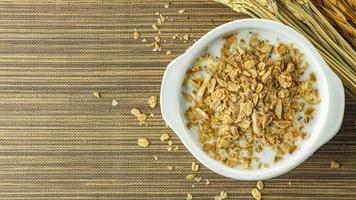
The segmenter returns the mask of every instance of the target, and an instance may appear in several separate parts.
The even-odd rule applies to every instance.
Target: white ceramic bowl
[[[267,20],[257,19],[244,19],[225,24],[214,29],[205,35],[200,39],[188,50],[169,64],[165,72],[162,83],[160,99],[162,116],[166,122],[177,135],[190,152],[204,165],[213,171],[224,176],[241,180],[262,180],[278,176],[296,167],[309,157],[321,146],[330,140],[339,130],[343,119],[344,107],[344,91],[342,83],[338,77],[333,73],[319,54],[312,44],[296,31],[289,27],[280,23]],[[185,73],[190,68],[197,58],[203,54],[211,43],[224,36],[242,30],[257,31],[262,39],[276,40],[277,37],[285,42],[291,42],[305,54],[305,58],[311,69],[316,74],[319,93],[321,100],[314,118],[314,126],[309,129],[311,131],[310,136],[301,147],[295,152],[285,161],[272,167],[266,169],[246,170],[226,167],[221,161],[217,161],[211,158],[202,150],[201,145],[198,141],[195,133],[188,129],[185,124],[185,113],[184,103],[181,97],[182,84]]]

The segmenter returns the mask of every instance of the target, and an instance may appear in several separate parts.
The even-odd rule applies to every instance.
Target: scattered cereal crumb
[[[135,40],[139,39],[140,35],[138,31],[135,29],[133,35],[133,36]]]
[[[187,199],[188,200],[192,200],[193,198],[193,196],[189,193],[188,192],[186,200]]]
[[[291,181],[289,181],[288,184],[290,187],[292,185]]]
[[[191,187],[194,188],[195,188],[195,184],[192,184]]]
[[[162,23],[166,20],[166,17],[163,17],[160,13],[159,17],[160,15],[160,19]]]
[[[182,9],[178,11],[179,14],[183,14],[185,11],[185,9]]]
[[[173,142],[170,140],[168,140],[168,145],[171,146],[173,145]]]
[[[195,176],[194,174],[188,174],[186,177],[187,180],[193,180]]]
[[[183,38],[185,41],[189,40],[189,36],[190,38],[189,34],[185,34],[183,37]]]
[[[151,108],[155,108],[157,106],[158,98],[155,96],[151,96],[148,101],[148,103]]]
[[[199,183],[200,181],[201,183],[202,178],[200,177],[194,177],[194,180]]]
[[[170,135],[166,133],[165,133],[161,135],[160,140],[163,141],[161,142],[166,141],[170,139]]]
[[[171,55],[172,53],[172,52],[168,50],[166,53],[166,55]]]
[[[173,166],[167,166],[168,170],[172,171],[174,168]]]
[[[146,39],[142,39],[141,42],[147,42],[147,40]]]
[[[167,151],[172,151],[173,147],[172,149],[172,146],[171,146],[167,148]]]
[[[339,168],[340,167],[340,163],[336,161],[332,160],[330,163],[330,168],[335,169]]]
[[[157,22],[160,26],[162,23],[162,22],[161,18],[157,18]]]
[[[158,29],[157,25],[153,24],[152,25],[153,30],[156,30],[154,31],[158,30]]]
[[[165,39],[164,38],[163,43],[166,43],[168,41]]]
[[[131,110],[131,114],[135,116],[139,116],[141,113],[138,109],[134,108],[132,109]]]
[[[179,34],[175,34],[172,38],[173,40],[177,39],[178,35]]]
[[[114,98],[112,101],[112,106],[114,107],[118,105],[118,103]]]
[[[197,172],[198,171],[200,166],[194,162],[192,162],[191,168],[193,172]]]
[[[155,155],[154,158],[157,162],[158,158],[157,155],[156,157]]]
[[[150,44],[145,44],[145,46],[150,47],[154,47],[156,45],[153,43],[148,43]]]
[[[164,8],[168,9],[169,8],[169,4],[170,3],[166,4],[165,3]]]
[[[154,37],[154,38],[156,42],[160,42],[160,38],[157,36]]]
[[[258,181],[256,185],[257,189],[262,190],[264,187],[264,185],[262,181]]]
[[[207,178],[206,180],[206,185],[209,185],[210,183],[210,182]]]
[[[142,147],[144,147],[144,148],[149,146],[149,142],[148,139],[144,138],[140,138],[139,140],[138,138],[137,144]]]
[[[101,94],[100,93],[95,91],[94,93],[93,91],[93,95],[98,98],[102,97],[101,96]]]
[[[133,108],[132,110],[131,108],[131,114],[137,117],[137,119],[139,122],[139,123],[141,126],[145,124],[147,125],[146,121],[147,117],[147,115],[142,113],[137,109]]]
[[[220,198],[223,199],[227,199],[228,197],[228,193],[224,191],[221,191],[220,194]]]
[[[152,49],[154,52],[159,51],[161,51],[161,48],[158,42],[155,42],[154,44],[154,48]]]
[[[179,146],[175,146],[173,150],[176,151],[179,149]]]
[[[154,117],[154,114],[152,113],[150,113],[150,117]]]
[[[260,191],[258,189],[254,188],[254,190],[253,188],[251,192],[252,196],[256,199],[254,200],[261,200],[262,197]]]

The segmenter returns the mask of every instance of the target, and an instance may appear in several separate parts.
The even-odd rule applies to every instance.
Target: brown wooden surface
[[[208,0],[171,0],[170,9],[164,9],[164,4],[169,1],[153,0],[84,1],[22,1],[9,0],[0,2],[0,199],[149,199],[162,200],[185,199],[188,192],[196,199],[211,199],[221,191],[227,191],[232,199],[252,199],[250,193],[256,182],[238,181],[222,177],[203,167],[198,175],[210,180],[211,184],[195,183],[195,188],[191,188],[192,182],[186,181],[185,177],[190,171],[190,163],[195,160],[170,130],[165,127],[158,108],[152,110],[148,108],[147,100],[150,95],[159,95],[161,79],[166,66],[172,59],[184,52],[188,44],[170,40],[174,34],[192,33],[196,39],[220,24],[244,17],[223,6]],[[280,177],[265,181],[264,199],[356,199],[356,147],[354,122],[356,114],[355,101],[347,97],[345,117],[341,131],[301,166]],[[142,38],[152,41],[155,34],[151,26],[157,19],[156,11],[175,20],[163,23],[161,39],[167,39],[167,44],[162,45],[163,52],[154,52],[138,40],[133,40],[133,29],[138,29]],[[147,113],[153,112],[154,117],[149,118],[149,127],[140,127],[129,111],[133,106]],[[173,142],[181,147],[177,152],[167,152],[167,145],[159,140],[160,135],[168,131],[173,137]],[[152,144],[148,149],[139,148],[135,143],[139,137],[149,138]],[[335,170],[329,169],[329,162],[334,159],[340,161],[342,168]],[[95,98],[91,93],[96,90],[102,93],[102,99]],[[112,109],[111,101],[115,98],[120,104]],[[177,10],[186,8],[185,14],[179,15]],[[166,50],[171,50],[173,54],[169,56],[164,55]],[[176,167],[173,171],[166,170],[168,165]],[[153,160],[158,155],[158,161]]]

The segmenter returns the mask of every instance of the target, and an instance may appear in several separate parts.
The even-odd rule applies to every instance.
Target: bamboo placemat
[[[0,199],[150,199],[161,200],[185,199],[188,192],[196,199],[211,199],[221,191],[227,191],[231,199],[252,199],[250,192],[257,182],[240,181],[224,178],[203,167],[198,174],[204,179],[200,184],[185,180],[185,176],[190,173],[191,162],[195,160],[169,128],[165,127],[158,108],[150,110],[146,101],[152,95],[159,95],[161,79],[166,66],[171,60],[184,52],[188,45],[216,26],[234,20],[246,17],[210,0],[171,0],[170,9],[163,8],[168,1],[157,0],[79,1],[48,1],[43,0],[21,1],[9,0],[0,2]],[[345,116],[342,128],[336,136],[299,167],[280,177],[264,181],[263,199],[356,199],[356,159],[355,122],[356,110],[355,101],[347,97]],[[162,52],[153,52],[151,47],[147,47],[139,40],[133,40],[133,32],[136,28],[141,34],[141,39],[146,38],[151,43],[155,34],[151,26],[157,19],[156,11],[173,19],[167,20],[161,27],[161,39],[166,39],[167,43],[162,45]],[[148,118],[149,126],[141,128],[129,111],[134,107],[155,115]],[[170,133],[174,144],[181,148],[175,152],[167,152],[167,145],[159,140],[162,133]],[[170,38],[177,33],[194,35],[187,44]],[[147,137],[151,142],[151,146],[145,149],[138,147],[136,143],[139,137]],[[330,160],[338,160],[342,166],[338,169],[330,169]],[[92,91],[100,91],[102,98],[93,97]],[[114,98],[120,104],[113,108],[110,103]],[[174,167],[173,172],[166,169],[169,165]],[[173,55],[165,56],[167,50],[171,51]],[[209,179],[210,184],[205,186],[205,179]],[[182,15],[177,12],[182,9],[186,9]]]

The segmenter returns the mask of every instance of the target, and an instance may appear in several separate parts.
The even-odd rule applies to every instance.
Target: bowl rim
[[[285,173],[298,166],[314,153],[318,148],[333,137],[337,132],[341,126],[344,110],[344,90],[340,79],[331,71],[313,45],[295,30],[283,24],[274,21],[262,19],[243,19],[230,22],[222,25],[210,31],[202,37],[188,50],[169,64],[165,72],[162,83],[160,99],[162,116],[168,125],[170,126],[190,152],[204,165],[213,171],[224,176],[241,180],[262,180],[278,176]],[[189,64],[191,60],[197,57],[191,57],[206,48],[211,42],[220,37],[229,33],[244,29],[256,28],[274,31],[280,34],[288,34],[288,39],[298,40],[308,51],[304,53],[310,53],[314,63],[319,64],[313,68],[319,68],[320,72],[323,76],[318,78],[318,83],[321,82],[326,85],[326,100],[327,110],[324,110],[325,115],[321,116],[324,123],[318,132],[329,131],[323,138],[313,137],[308,140],[293,158],[288,161],[264,170],[238,170],[228,167],[216,162],[211,162],[212,159],[197,145],[191,139],[188,135],[189,134],[183,120],[181,111],[178,106],[171,105],[179,105],[179,96],[181,84],[185,71],[183,67],[176,66]],[[336,101],[340,103],[339,108],[333,109],[331,104]],[[331,115],[337,116],[335,120],[329,119]]]

